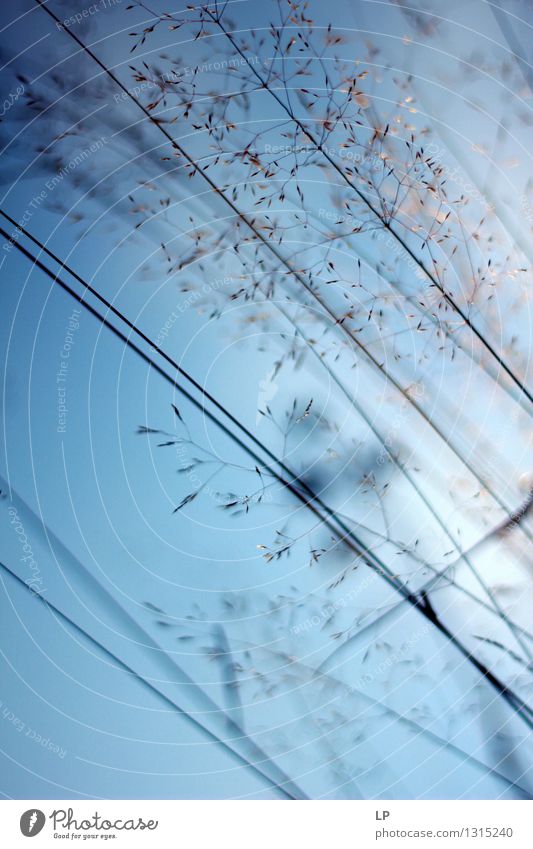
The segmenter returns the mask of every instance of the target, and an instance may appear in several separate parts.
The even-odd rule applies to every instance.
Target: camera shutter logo
[[[40,833],[45,824],[46,818],[43,812],[37,809],[30,809],[23,813],[20,819],[20,828],[23,835],[27,837],[33,837]]]

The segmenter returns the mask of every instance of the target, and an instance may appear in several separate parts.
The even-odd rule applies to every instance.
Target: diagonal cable
[[[150,357],[95,309],[87,304],[83,295],[79,295],[30,252],[16,241],[12,244],[55,283],[85,307],[127,345],[133,349],[162,376],[187,398],[226,434],[277,480],[317,517],[320,522],[337,536],[357,558],[361,559],[409,604],[426,618],[463,656],[476,669],[510,706],[529,728],[533,729],[533,709],[487,668],[440,620],[433,608],[427,594],[422,590],[419,596],[411,592],[386,564],[360,540],[344,521],[339,518],[306,483],[298,478],[283,461],[278,459],[272,452],[192,377],[166,354],[155,346],[148,337],[89,284],[84,283],[85,288],[123,321],[132,330],[172,365],[174,369],[201,393],[203,401],[198,401]],[[204,400],[208,400],[221,412],[258,448],[262,450],[290,479],[285,479],[281,473],[260,458],[255,449],[250,447],[214,414],[205,407]],[[0,227],[0,235],[9,240],[8,234]]]

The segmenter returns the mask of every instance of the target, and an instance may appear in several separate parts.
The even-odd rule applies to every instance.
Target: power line
[[[336,325],[380,372],[418,412],[440,438],[449,444],[448,440],[439,427],[412,398],[406,395],[401,385],[384,367],[379,361],[344,324],[339,322],[334,312],[299,272],[291,267],[288,261],[239,209],[233,201],[220,189],[212,178],[205,172],[152,114],[127,88],[118,78],[75,33],[68,29],[67,33],[113,81],[142,112],[147,118],[165,137],[187,162],[223,200],[237,217],[252,231],[257,238],[304,288],[311,297],[318,302]],[[492,488],[480,476],[473,467],[454,447],[450,445],[457,457],[508,514],[510,516],[512,511]],[[39,0],[34,1],[58,23],[60,18]],[[531,539],[530,532],[523,526],[521,530]],[[429,274],[422,263],[413,254],[413,258]],[[218,26],[229,36],[217,20]],[[391,235],[399,238],[391,229]],[[335,168],[339,170],[337,165],[332,162]],[[320,151],[326,155],[325,150]],[[357,187],[351,186],[357,191]]]
[[[338,164],[324,147],[322,143],[316,140],[311,132],[283,101],[276,92],[271,89],[258,71],[252,65],[237,43],[221,24],[219,14],[215,17],[209,8],[205,7],[205,11],[211,19],[217,25],[246,63],[264,90],[268,91],[289,117],[311,142],[315,149],[322,154],[329,163],[358,197],[381,223],[385,230],[389,232],[398,242],[406,253],[418,266],[430,281],[438,290],[446,301],[457,313],[475,336],[497,362],[499,366],[520,390],[531,403],[533,403],[533,395],[505,362],[502,357],[485,337],[472,323],[468,316],[443,287],[438,279],[425,265],[401,235],[395,231],[390,222],[383,218],[372,203]]]
[[[262,460],[255,450],[245,443],[200,402],[196,399],[124,334],[96,310],[28,250],[15,240],[14,246],[53,281],[85,307],[129,347],[187,398],[237,444],[294,495],[331,531],[359,558],[360,558],[405,600],[425,617],[477,670],[515,711],[529,728],[533,728],[533,710],[518,696],[489,671],[438,618],[425,591],[417,595],[411,592],[392,572],[316,494],[302,481],[259,440],[196,381],[167,355],[161,352],[162,356],[208,400],[216,406],[245,435],[287,474],[291,480],[285,480],[277,471]],[[135,325],[78,275],[73,274],[80,283],[123,321],[138,335],[159,353],[159,349]],[[9,241],[9,235],[0,227],[0,235]],[[58,264],[64,267],[58,259]]]
[[[143,113],[148,120],[156,127],[187,162],[210,186],[232,210],[237,217],[253,232],[255,236],[288,270],[309,293],[331,314],[330,310],[315,291],[296,270],[292,269],[285,258],[277,250],[270,240],[265,237],[227,195],[217,185],[152,114],[127,88],[119,79],[71,29],[62,28],[113,81],[123,92]],[[471,323],[465,312],[459,307],[403,239],[379,213],[336,163],[320,143],[313,138],[310,132],[287,108],[283,102],[266,84],[247,58],[247,63],[262,85],[279,103],[289,116],[307,136],[319,151],[380,220],[383,226],[399,243],[441,293],[445,299],[467,325],[529,401],[533,403],[533,396],[484,337]],[[59,24],[61,20],[40,0],[35,0],[38,6]],[[362,347],[354,335],[348,334],[358,346]],[[215,21],[228,38],[230,38],[219,22]],[[246,58],[236,43],[235,48]],[[344,325],[340,325],[342,330],[346,332]]]
[[[214,742],[221,745],[242,763],[256,772],[285,797],[292,800],[308,798],[299,789],[294,787],[292,780],[285,776],[283,783],[279,784],[266,774],[256,763],[249,761],[225,740],[217,735],[147,679],[137,672],[132,667],[113,652],[42,595],[34,590],[11,569],[0,560],[0,567],[37,598],[51,611],[57,615],[109,657],[125,671],[154,693],[187,721],[205,734]],[[229,725],[234,725],[233,721],[226,717],[225,718]],[[286,790],[283,784],[290,786],[291,790]],[[277,769],[283,778],[283,772],[275,765]],[[264,754],[258,749],[259,753],[265,758]]]
[[[179,368],[178,364],[167,356],[161,347],[156,345],[106,299],[101,296],[94,287],[89,286],[72,268],[64,263],[49,249],[21,225],[17,225],[13,218],[0,209],[0,214],[57,263],[60,267],[64,268],[106,306],[110,310],[140,336],[144,342],[153,346],[161,356],[165,358],[174,368]],[[533,657],[528,646],[522,639],[519,631],[511,620],[505,614],[494,595],[471,561],[467,552],[462,552],[459,559],[463,559],[466,564],[491,602],[495,613],[505,624],[521,649],[530,661]],[[438,524],[455,547],[457,544],[451,533],[403,464],[398,460],[390,449],[385,446],[386,451],[426,506]],[[359,406],[354,405],[369,427],[378,436],[372,422]],[[343,391],[349,400],[349,395],[341,382],[333,375],[335,382]],[[192,379],[182,368],[181,373],[188,380]],[[220,411],[227,415],[228,410],[219,406]],[[200,389],[200,384],[192,382],[196,389]],[[284,471],[292,476],[291,471],[284,467]],[[251,439],[252,433],[247,431],[246,435]],[[209,400],[213,403],[217,403],[210,395]],[[270,458],[279,462],[272,453]],[[284,315],[288,318],[282,308],[278,307]],[[320,359],[316,351],[312,348],[314,354]],[[233,424],[237,424],[237,420],[232,418]],[[300,332],[295,324],[296,330]]]
[[[156,350],[175,369],[180,371],[178,364],[163,351],[160,347],[156,345],[131,322],[93,287],[86,283],[83,278],[68,265],[62,261],[46,246],[21,225],[17,225],[13,218],[0,209],[0,214],[2,215],[38,247],[80,283],[83,287],[87,289],[122,321],[123,321],[148,344]],[[457,586],[459,590],[467,595],[478,604],[482,605],[487,610],[503,618],[527,656],[531,656],[529,649],[522,640],[522,635],[529,636],[513,622],[510,622],[499,608],[491,607],[461,586]],[[146,358],[143,352],[131,343],[131,347],[152,367],[158,371],[162,376],[168,378],[166,372],[159,370],[152,360]],[[199,384],[190,377],[187,372],[181,369],[181,373],[187,380],[191,380],[194,386],[207,395],[213,403],[218,404]],[[425,586],[426,592],[444,578],[444,572],[440,572]],[[461,554],[458,560],[446,567],[446,571],[462,559],[467,557],[470,551]],[[179,388],[191,403],[196,404],[196,400],[184,390]],[[87,302],[83,304],[102,322],[102,317],[91,309]],[[225,408],[218,405],[220,410],[226,415],[230,415]],[[204,406],[199,407],[206,415],[210,415]],[[218,426],[223,427],[219,419],[213,419]],[[109,323],[108,327],[116,333],[115,326]],[[232,420],[240,429],[241,423],[236,420]],[[225,430],[227,435],[233,438],[232,432]],[[70,294],[74,294],[68,287],[66,291]],[[122,340],[126,341],[122,334],[118,334]],[[55,281],[62,285],[60,280]],[[277,458],[271,455],[277,462]],[[259,457],[255,457],[260,463]],[[252,434],[246,433],[253,438]],[[291,476],[292,472],[288,471]]]
[[[172,367],[180,372],[186,379],[191,381],[195,387],[205,394],[215,404],[217,404],[221,412],[225,415],[230,415],[226,408],[221,406],[202,386],[192,379],[190,375],[184,370],[157,345],[152,342],[150,338],[146,335],[120,311],[118,310],[93,287],[88,284],[77,272],[64,262],[45,245],[21,225],[17,225],[15,220],[0,208],[0,214],[36,245],[40,250],[48,255],[58,265],[65,270],[85,288],[99,300],[122,321],[125,323],[147,343],[156,350],[159,355],[169,362]],[[491,608],[475,596],[469,593],[463,587],[458,587],[460,591],[465,593],[492,612],[502,617],[502,613],[501,609],[495,608]],[[445,574],[441,572],[425,586],[426,591],[430,589],[436,582],[442,580]],[[505,619],[506,623],[511,629],[516,637],[518,632],[522,633],[515,623],[512,623]],[[446,567],[446,570],[470,554],[470,550],[461,554],[458,560]],[[526,655],[530,656],[530,652],[523,642],[520,635],[518,641]],[[232,423],[237,425],[241,429],[241,423],[232,417]],[[510,515],[510,521],[516,524],[515,514]],[[253,435],[249,431],[245,430],[247,436],[253,439]],[[272,453],[270,458],[279,463],[278,459]],[[293,473],[285,467],[284,470],[288,472],[291,477],[293,477]],[[194,403],[193,397],[187,394],[187,398]],[[258,446],[266,450],[261,442]],[[102,316],[96,314],[100,321]],[[115,330],[113,325],[109,325],[111,329]],[[201,409],[206,412],[203,406]],[[85,303],[89,310],[89,305]],[[473,548],[478,548],[476,544]],[[136,350],[137,353],[143,353]],[[227,432],[230,436],[233,434]],[[282,314],[286,315],[283,310]],[[219,420],[216,420],[219,425]]]
[[[76,272],[61,260],[48,248],[26,230],[17,225],[19,231],[23,233],[62,268],[63,268],[111,312],[171,366],[177,373],[188,381],[196,390],[222,413],[258,447],[290,477],[290,483],[281,481],[290,488],[296,480],[314,499],[318,501],[310,489],[251,432],[181,366],[108,300]],[[69,294],[85,306],[96,317],[105,324],[129,346],[130,340],[95,310],[80,296],[57,276],[52,273],[43,263],[0,228],[0,234],[40,268],[48,276]],[[173,385],[214,422],[219,424],[219,420],[182,387],[170,378]],[[152,365],[163,376],[168,378],[167,374],[154,363],[153,359],[149,357],[132,342],[131,346],[148,363]],[[269,468],[257,454],[252,453],[253,460]],[[233,434],[225,425],[220,424],[227,436],[235,438]],[[13,219],[0,209],[0,214],[14,224]],[[243,445],[249,454],[253,451]],[[274,476],[281,480],[277,474],[273,472]]]
[[[298,795],[293,795],[285,790],[283,786],[276,783],[253,762],[249,761],[230,746],[225,739],[219,737],[202,723],[182,708],[172,699],[137,672],[48,600],[34,590],[4,563],[0,561],[0,567],[33,595],[39,599],[50,611],[58,616],[106,655],[116,664],[150,690],[166,704],[170,705],[174,709],[187,721],[207,735],[212,741],[220,744],[246,766],[255,771],[288,799],[306,798],[299,790]],[[421,727],[401,714],[383,705],[377,700],[373,699],[362,692],[357,691],[369,704],[383,708],[397,720],[405,723],[415,729],[417,733],[426,735],[444,748],[449,748],[467,761],[471,761],[477,766],[493,774],[525,794],[525,789],[518,783],[509,778],[497,769],[488,766],[454,744],[440,737],[429,729]],[[328,673],[320,673],[327,681]],[[289,778],[287,783],[292,782]]]

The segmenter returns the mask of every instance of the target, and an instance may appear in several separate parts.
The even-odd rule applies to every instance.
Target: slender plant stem
[[[85,301],[84,295],[80,296],[17,241],[13,245],[54,282],[83,305],[118,337],[186,397],[199,410],[270,473],[278,477],[280,483],[317,517],[319,522],[340,538],[351,552],[360,558],[412,607],[424,616],[463,656],[501,696],[529,728],[533,729],[533,710],[469,651],[457,637],[442,623],[433,609],[426,593],[414,594],[397,577],[352,531],[312,490],[308,485],[292,472],[284,462],[279,460],[272,452],[193,378],[158,347],[138,328],[89,284],[83,283],[86,289],[125,323],[128,327],[153,348],[200,392],[203,401],[197,400],[128,337]],[[211,403],[258,448],[288,476],[288,480],[262,459],[251,446],[247,444],[205,407],[205,399]],[[9,235],[0,227],[0,235],[9,241]]]

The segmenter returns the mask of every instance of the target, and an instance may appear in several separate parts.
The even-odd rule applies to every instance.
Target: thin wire
[[[212,20],[226,36],[234,48],[246,62],[248,66],[261,85],[261,88],[269,92],[290,118],[307,137],[315,147],[326,159],[358,197],[381,223],[384,228],[394,237],[410,257],[419,267],[431,282],[440,292],[446,301],[457,313],[479,341],[480,341],[502,369],[521,391],[529,401],[533,404],[533,395],[505,362],[502,357],[477,328],[473,325],[468,316],[463,310],[446,291],[440,283],[438,278],[434,276],[401,236],[393,228],[390,222],[384,219],[363,192],[353,183],[351,179],[335,161],[321,143],[315,139],[312,133],[273,90],[267,84],[260,74],[252,65],[249,60],[232,37],[207,7],[206,12]],[[41,5],[40,0],[35,0]]]
[[[217,185],[213,179],[202,170],[194,160],[142,103],[135,97],[119,79],[71,29],[62,28],[102,69],[160,132],[165,136],[170,143],[202,177],[232,210],[235,214],[273,254],[322,306],[330,312],[327,306],[299,273],[292,268],[274,246],[239,209],[236,205]],[[446,300],[458,313],[466,324],[495,358],[501,367],[518,386],[529,401],[533,403],[533,397],[491,345],[471,323],[468,317],[446,292],[424,264],[404,241],[401,236],[394,231],[389,223],[381,218],[378,212],[330,156],[320,143],[313,138],[310,132],[287,108],[281,99],[270,89],[255,69],[249,66],[263,87],[273,96],[316,147],[379,219],[382,224],[401,245],[441,293]],[[59,24],[61,20],[40,0],[35,0],[38,6]],[[249,62],[238,46],[217,20],[217,24],[242,56]],[[361,347],[359,340],[348,335]],[[345,325],[340,325],[343,331]]]
[[[85,282],[84,279],[67,264],[62,261],[46,246],[21,225],[17,225],[14,219],[2,210],[0,208],[0,214],[2,215],[14,225],[42,251],[52,258],[59,266],[65,270],[93,294],[109,309],[136,332],[176,369],[180,368],[176,362],[172,359],[167,357],[164,351],[156,345],[146,336],[132,323],[128,320],[124,314],[113,307],[112,304],[102,297],[98,291]],[[456,585],[457,589],[463,593],[465,593],[476,602],[505,620],[528,657],[531,657],[530,652],[521,639],[521,634],[530,635],[506,617],[502,610],[495,607],[491,607],[473,594],[469,592],[459,585]],[[444,574],[455,566],[477,548],[484,541],[482,540],[474,544],[471,548],[464,552],[454,561],[446,566],[442,572],[438,572],[433,579],[424,586],[424,590],[427,592],[438,582],[442,580],[447,576]],[[486,536],[491,536],[509,523],[503,523]],[[516,522],[516,513],[510,516],[510,520]],[[189,379],[191,378],[186,372],[182,370],[183,375]],[[228,411],[224,408],[220,408],[226,415]],[[188,400],[193,400],[191,396],[187,395]],[[379,621],[379,618],[372,623],[375,624]],[[427,568],[432,568],[427,564]],[[204,391],[200,386],[201,391]]]
[[[335,314],[306,281],[298,271],[294,270],[283,256],[271,243],[238,208],[234,202],[219,188],[211,177],[205,173],[164,127],[155,119],[151,113],[122,83],[118,78],[74,32],[67,28],[67,33],[99,66],[141,111],[156,128],[170,141],[172,145],[204,179],[232,210],[237,217],[248,227],[261,242],[321,306],[328,314],[345,335],[356,345],[372,363],[395,387],[417,410],[441,438],[446,438],[435,423],[430,419],[413,399],[406,396],[400,384],[390,375],[373,355],[364,346],[357,337],[353,335],[345,325],[339,323]],[[461,461],[477,479],[481,485],[485,486],[501,507],[510,515],[512,511],[485,483],[465,459],[454,448],[450,446]],[[60,19],[39,0],[34,1],[58,23]],[[532,538],[527,528],[522,527],[523,532],[530,538]],[[412,256],[424,270],[423,263]],[[217,20],[218,25],[225,34],[229,36]],[[397,235],[391,230],[392,235]]]
[[[162,376],[186,397],[225,433],[303,503],[319,520],[324,525],[340,538],[357,557],[362,559],[413,607],[417,610],[442,633],[499,693],[529,728],[533,730],[533,710],[471,653],[451,631],[442,623],[433,609],[426,592],[422,590],[419,596],[409,591],[390,570],[316,494],[302,481],[240,422],[165,353],[161,354],[182,375],[188,380],[232,422],[286,473],[292,479],[288,481],[262,460],[253,448],[247,445],[200,402],[191,395],[127,337],[92,307],[78,294],[17,241],[13,245],[50,278],[73,297],[119,337],[127,345],[133,349]],[[88,284],[83,283],[82,278],[76,275],[83,285],[153,348],[158,349],[137,327]],[[9,235],[0,227],[0,234],[8,241]],[[296,480],[304,493],[295,485]]]

